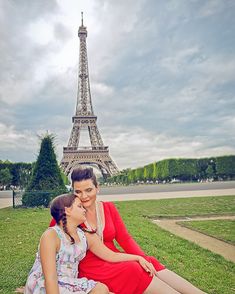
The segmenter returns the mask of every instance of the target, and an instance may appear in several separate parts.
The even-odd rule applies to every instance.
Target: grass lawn
[[[235,245],[235,221],[233,220],[207,220],[203,221],[199,220],[201,221],[188,221],[176,222],[179,224],[183,226],[197,231],[208,235],[216,238],[220,240],[224,241],[233,245]]]
[[[150,255],[155,256],[170,269],[181,275],[208,293],[212,294],[228,294],[235,293],[235,264],[226,260],[222,257],[167,232],[150,222],[146,215],[165,216],[170,215],[178,215],[182,216],[189,215],[230,214],[235,213],[235,196],[226,196],[222,197],[215,197],[176,199],[136,201],[117,202],[116,204],[130,232],[145,251]],[[49,209],[15,209],[8,208],[0,210],[0,232],[1,236],[0,243],[0,293],[8,294],[13,293],[16,287],[24,285],[29,271],[34,261],[35,255],[40,237],[43,231],[47,228],[50,218]]]
[[[202,216],[211,215],[235,215],[235,197],[231,196],[223,196],[221,197],[202,197],[192,198],[170,199],[163,199],[159,200],[133,201],[131,206],[131,210],[136,210],[143,215],[153,218],[156,217],[171,217],[190,216],[194,216],[198,215]],[[122,206],[121,202],[118,202],[117,205],[120,203],[120,207]],[[128,204],[128,201],[124,202]]]

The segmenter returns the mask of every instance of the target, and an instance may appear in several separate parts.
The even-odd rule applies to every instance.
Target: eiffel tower
[[[108,146],[104,146],[102,139],[97,126],[97,116],[94,115],[92,104],[89,79],[88,64],[86,41],[87,35],[87,30],[83,23],[83,12],[82,15],[81,25],[78,31],[78,36],[80,40],[79,72],[78,79],[78,90],[76,110],[75,116],[72,117],[73,126],[67,147],[63,147],[63,157],[61,163],[62,169],[66,175],[70,174],[74,168],[84,164],[98,167],[101,172],[103,177],[111,176],[117,173],[118,169],[114,162],[110,156]],[[79,147],[79,142],[82,130],[88,132],[89,136],[90,146]]]

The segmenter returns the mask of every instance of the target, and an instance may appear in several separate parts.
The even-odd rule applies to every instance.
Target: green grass
[[[183,216],[188,215],[230,214],[234,213],[235,196],[225,196],[223,197],[213,197],[182,199],[178,199],[135,201],[117,202],[116,205],[120,211],[127,226],[130,232],[145,251],[150,255],[155,256],[170,269],[181,275],[208,293],[213,294],[228,294],[235,293],[235,264],[226,260],[222,257],[207,250],[203,249],[195,244],[177,237],[153,224],[146,216],[148,212],[152,215],[160,216],[175,215]],[[34,261],[35,255],[40,237],[43,231],[47,228],[50,218],[48,209],[14,209],[0,209],[0,293],[8,294],[13,293],[16,287],[24,285],[29,271]]]
[[[132,234],[143,249],[150,255],[156,256],[159,260],[169,268],[185,278],[209,294],[230,294],[235,293],[235,264],[226,260],[222,257],[198,246],[194,243],[182,239],[162,229],[149,221],[148,217],[142,217],[149,214],[153,216],[169,216],[217,215],[235,214],[235,196],[225,196],[223,197],[211,197],[179,199],[175,199],[136,201],[117,202],[116,205],[123,217],[125,223]]]
[[[24,285],[28,273],[34,261],[37,248],[41,234],[47,227],[49,222],[50,216],[48,209],[17,209],[7,208],[0,210],[0,263],[0,293],[13,293],[17,287]]]
[[[183,226],[197,231],[216,238],[220,240],[224,241],[233,245],[235,245],[235,221],[231,220],[207,220],[203,221],[199,220],[201,221],[188,221],[176,222]]]
[[[231,215],[235,214],[235,197],[231,196],[223,196],[221,197],[201,197],[195,198],[167,199],[158,200],[138,201],[134,201],[132,205],[133,211],[138,206],[137,211],[141,210],[141,214],[150,217],[178,217],[182,216],[211,215]],[[183,191],[181,196],[184,196]]]

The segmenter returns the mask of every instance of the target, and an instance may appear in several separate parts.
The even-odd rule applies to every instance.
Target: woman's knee
[[[107,294],[109,293],[109,289],[108,288],[105,284],[98,282],[91,292],[89,293],[94,294]]]
[[[144,294],[166,294],[164,293],[171,294],[179,294],[181,293],[172,288],[167,284],[156,277],[153,277],[152,281],[144,292]]]

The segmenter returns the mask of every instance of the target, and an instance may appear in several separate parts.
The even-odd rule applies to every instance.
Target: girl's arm
[[[49,294],[59,294],[59,290],[58,283],[56,267],[56,253],[60,242],[55,231],[51,229],[48,229],[42,236],[40,242],[40,255],[42,267],[43,274],[45,279],[45,285],[46,293]]]
[[[157,274],[155,269],[152,264],[147,261],[142,257],[141,256],[123,253],[118,253],[114,252],[108,248],[104,245],[96,234],[85,233],[87,238],[89,250],[91,251],[100,258],[106,261],[111,262],[133,261],[138,261],[143,268],[148,272],[149,272],[151,276]]]

